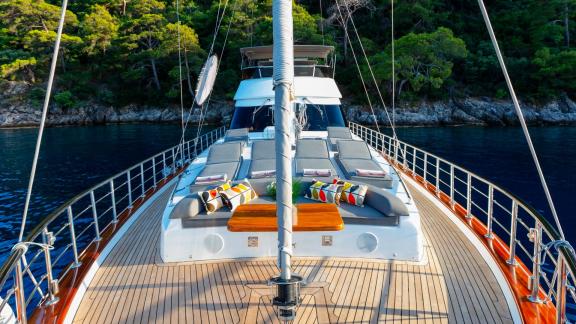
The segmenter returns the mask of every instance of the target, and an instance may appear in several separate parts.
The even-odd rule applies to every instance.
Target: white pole
[[[515,110],[519,120],[522,130],[527,141],[532,158],[534,163],[550,209],[554,218],[557,229],[562,239],[565,238],[553,200],[544,175],[534,146],[522,111],[510,77],[494,31],[486,8],[483,0],[478,0],[479,6],[493,46],[511,96]]]
[[[42,115],[39,127],[39,132],[37,138],[34,155],[27,192],[25,202],[25,204],[19,236],[19,242],[23,241],[25,227],[26,225],[29,208],[35,177],[42,141],[49,105],[56,69],[61,40],[64,26],[68,0],[63,0],[61,10],[59,22],[55,42],[50,69],[46,92],[42,111]]]
[[[292,168],[290,130],[291,126],[294,69],[293,64],[293,33],[292,0],[273,0],[273,60],[275,95],[275,125],[276,157],[277,209],[278,235],[278,260],[280,271],[280,278],[288,281],[291,277],[292,233]]]

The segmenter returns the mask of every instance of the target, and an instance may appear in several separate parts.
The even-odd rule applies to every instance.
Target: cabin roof
[[[318,58],[327,59],[328,55],[334,50],[334,46],[312,45],[294,45],[294,58]],[[251,47],[241,48],[240,51],[243,57],[245,57],[249,60],[259,60],[272,59],[273,47],[271,46],[259,46],[257,47]]]

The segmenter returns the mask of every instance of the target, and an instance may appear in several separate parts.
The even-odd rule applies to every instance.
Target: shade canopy
[[[327,59],[328,55],[334,50],[334,46],[312,45],[294,45],[294,58],[316,58]],[[249,47],[240,49],[242,56],[249,60],[261,60],[272,59],[273,50],[273,46],[260,46],[258,47]]]

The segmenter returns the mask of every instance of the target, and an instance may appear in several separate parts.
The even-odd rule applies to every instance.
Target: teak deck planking
[[[296,323],[319,323],[320,314],[327,306],[330,319],[335,322],[350,323],[402,322],[414,323],[512,323],[511,316],[500,287],[488,266],[463,233],[428,199],[412,189],[414,199],[420,211],[425,239],[427,262],[423,265],[403,262],[333,258],[296,258],[293,262],[294,270],[305,277],[311,286],[318,285],[326,287],[328,303],[321,305],[319,295],[304,295]],[[169,196],[168,192],[161,196],[142,214],[116,246],[101,266],[86,292],[75,317],[75,322],[98,323],[242,323],[250,319],[259,323],[278,323],[271,302],[271,295],[262,295],[254,305],[248,302],[254,294],[266,292],[266,281],[278,273],[274,259],[168,264],[159,263],[159,241],[162,210]]]

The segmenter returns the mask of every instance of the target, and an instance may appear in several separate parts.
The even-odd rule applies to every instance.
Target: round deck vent
[[[210,234],[205,237],[204,241],[204,245],[207,251],[212,252],[210,253],[216,254],[220,252],[224,247],[224,239],[218,234]]]
[[[372,233],[367,232],[358,236],[357,241],[356,243],[359,250],[363,252],[368,253],[373,252],[378,246],[378,238]]]

